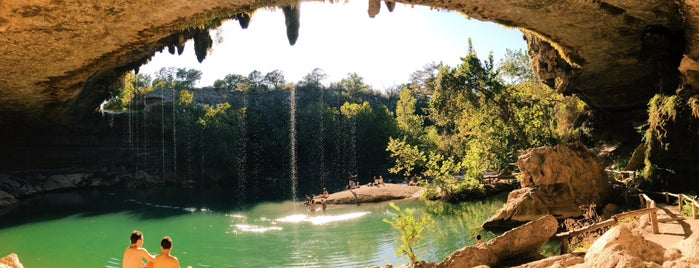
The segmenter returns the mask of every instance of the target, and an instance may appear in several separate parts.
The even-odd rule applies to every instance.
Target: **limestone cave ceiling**
[[[254,9],[270,7],[282,7],[291,45],[298,39],[299,11],[295,2],[284,1],[228,0],[171,1],[145,0],[106,1],[100,0],[5,0],[0,3],[0,62],[0,125],[20,128],[54,124],[76,127],[89,116],[122,74],[143,64],[157,51],[165,49],[173,53],[180,51],[185,40],[194,38],[198,58],[202,60],[212,43],[206,29],[216,27],[222,20],[236,19],[243,28],[254,21]],[[398,1],[406,4],[423,5],[461,12],[471,18],[519,28],[524,32],[536,70],[542,80],[562,93],[579,95],[595,112],[596,121],[612,123],[608,126],[621,126],[623,132],[645,120],[648,100],[658,92],[673,94],[681,87],[681,94],[691,94],[699,74],[699,49],[696,44],[698,23],[697,2],[666,0],[571,0],[428,0]],[[381,16],[395,7],[395,2],[369,0],[368,16]]]

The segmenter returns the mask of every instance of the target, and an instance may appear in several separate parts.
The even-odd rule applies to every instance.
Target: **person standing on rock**
[[[149,253],[146,249],[142,247],[143,243],[143,235],[141,231],[135,230],[131,233],[130,239],[131,245],[125,249],[122,261],[122,268],[145,268],[143,267],[152,268],[153,266],[154,256]],[[144,264],[144,259],[147,261]]]

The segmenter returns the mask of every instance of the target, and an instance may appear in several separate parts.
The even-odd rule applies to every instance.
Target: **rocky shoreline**
[[[62,170],[47,172],[15,173],[6,173],[0,174],[0,209],[10,206],[17,203],[18,199],[37,194],[61,191],[69,191],[78,189],[102,187],[117,186],[123,186],[131,188],[143,186],[167,183],[174,183],[174,180],[152,175],[142,170],[130,170],[123,168],[110,168],[74,170]]]

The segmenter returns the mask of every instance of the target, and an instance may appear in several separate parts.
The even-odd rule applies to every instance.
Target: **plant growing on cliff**
[[[431,225],[433,221],[428,215],[423,215],[416,219],[414,215],[414,211],[411,209],[407,209],[403,210],[392,202],[389,204],[398,214],[394,214],[391,220],[387,219],[383,219],[384,222],[391,224],[391,226],[400,232],[400,238],[401,244],[395,252],[397,254],[402,254],[407,256],[413,264],[418,262],[419,260],[415,253],[415,247],[419,241],[423,239],[423,231]]]
[[[653,174],[655,167],[653,166],[649,157],[654,154],[654,151],[664,151],[668,149],[667,146],[669,145],[666,140],[669,126],[668,122],[672,122],[676,119],[678,102],[677,96],[664,96],[659,94],[655,95],[649,102],[648,117],[648,127],[644,135],[643,139],[646,145],[646,150],[644,163],[645,165],[643,172],[645,178],[654,178]]]

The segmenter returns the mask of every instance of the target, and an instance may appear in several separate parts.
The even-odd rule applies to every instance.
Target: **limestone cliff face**
[[[290,45],[299,37],[299,11],[294,0],[238,0],[164,1],[158,0],[113,2],[98,0],[7,0],[0,3],[0,75],[0,124],[5,136],[22,135],[38,131],[67,132],[88,130],[95,109],[123,74],[147,62],[154,52],[166,48],[172,53],[181,50],[185,39],[196,38],[198,60],[203,60],[211,42],[205,28],[217,26],[224,19],[237,19],[243,28],[255,21],[251,14],[258,8],[274,6],[283,7]],[[594,110],[594,126],[605,138],[639,143],[640,137],[633,128],[646,122],[647,103],[655,93],[693,97],[699,90],[699,4],[695,1],[655,0],[562,1],[556,0],[402,0],[397,2],[459,11],[471,18],[503,24],[523,30],[538,74],[549,85],[564,94],[576,94]],[[367,15],[382,16],[379,2],[373,0]],[[657,163],[661,167],[672,160],[660,158]],[[390,11],[396,6],[391,2],[386,4]],[[678,138],[685,130],[680,128]]]

